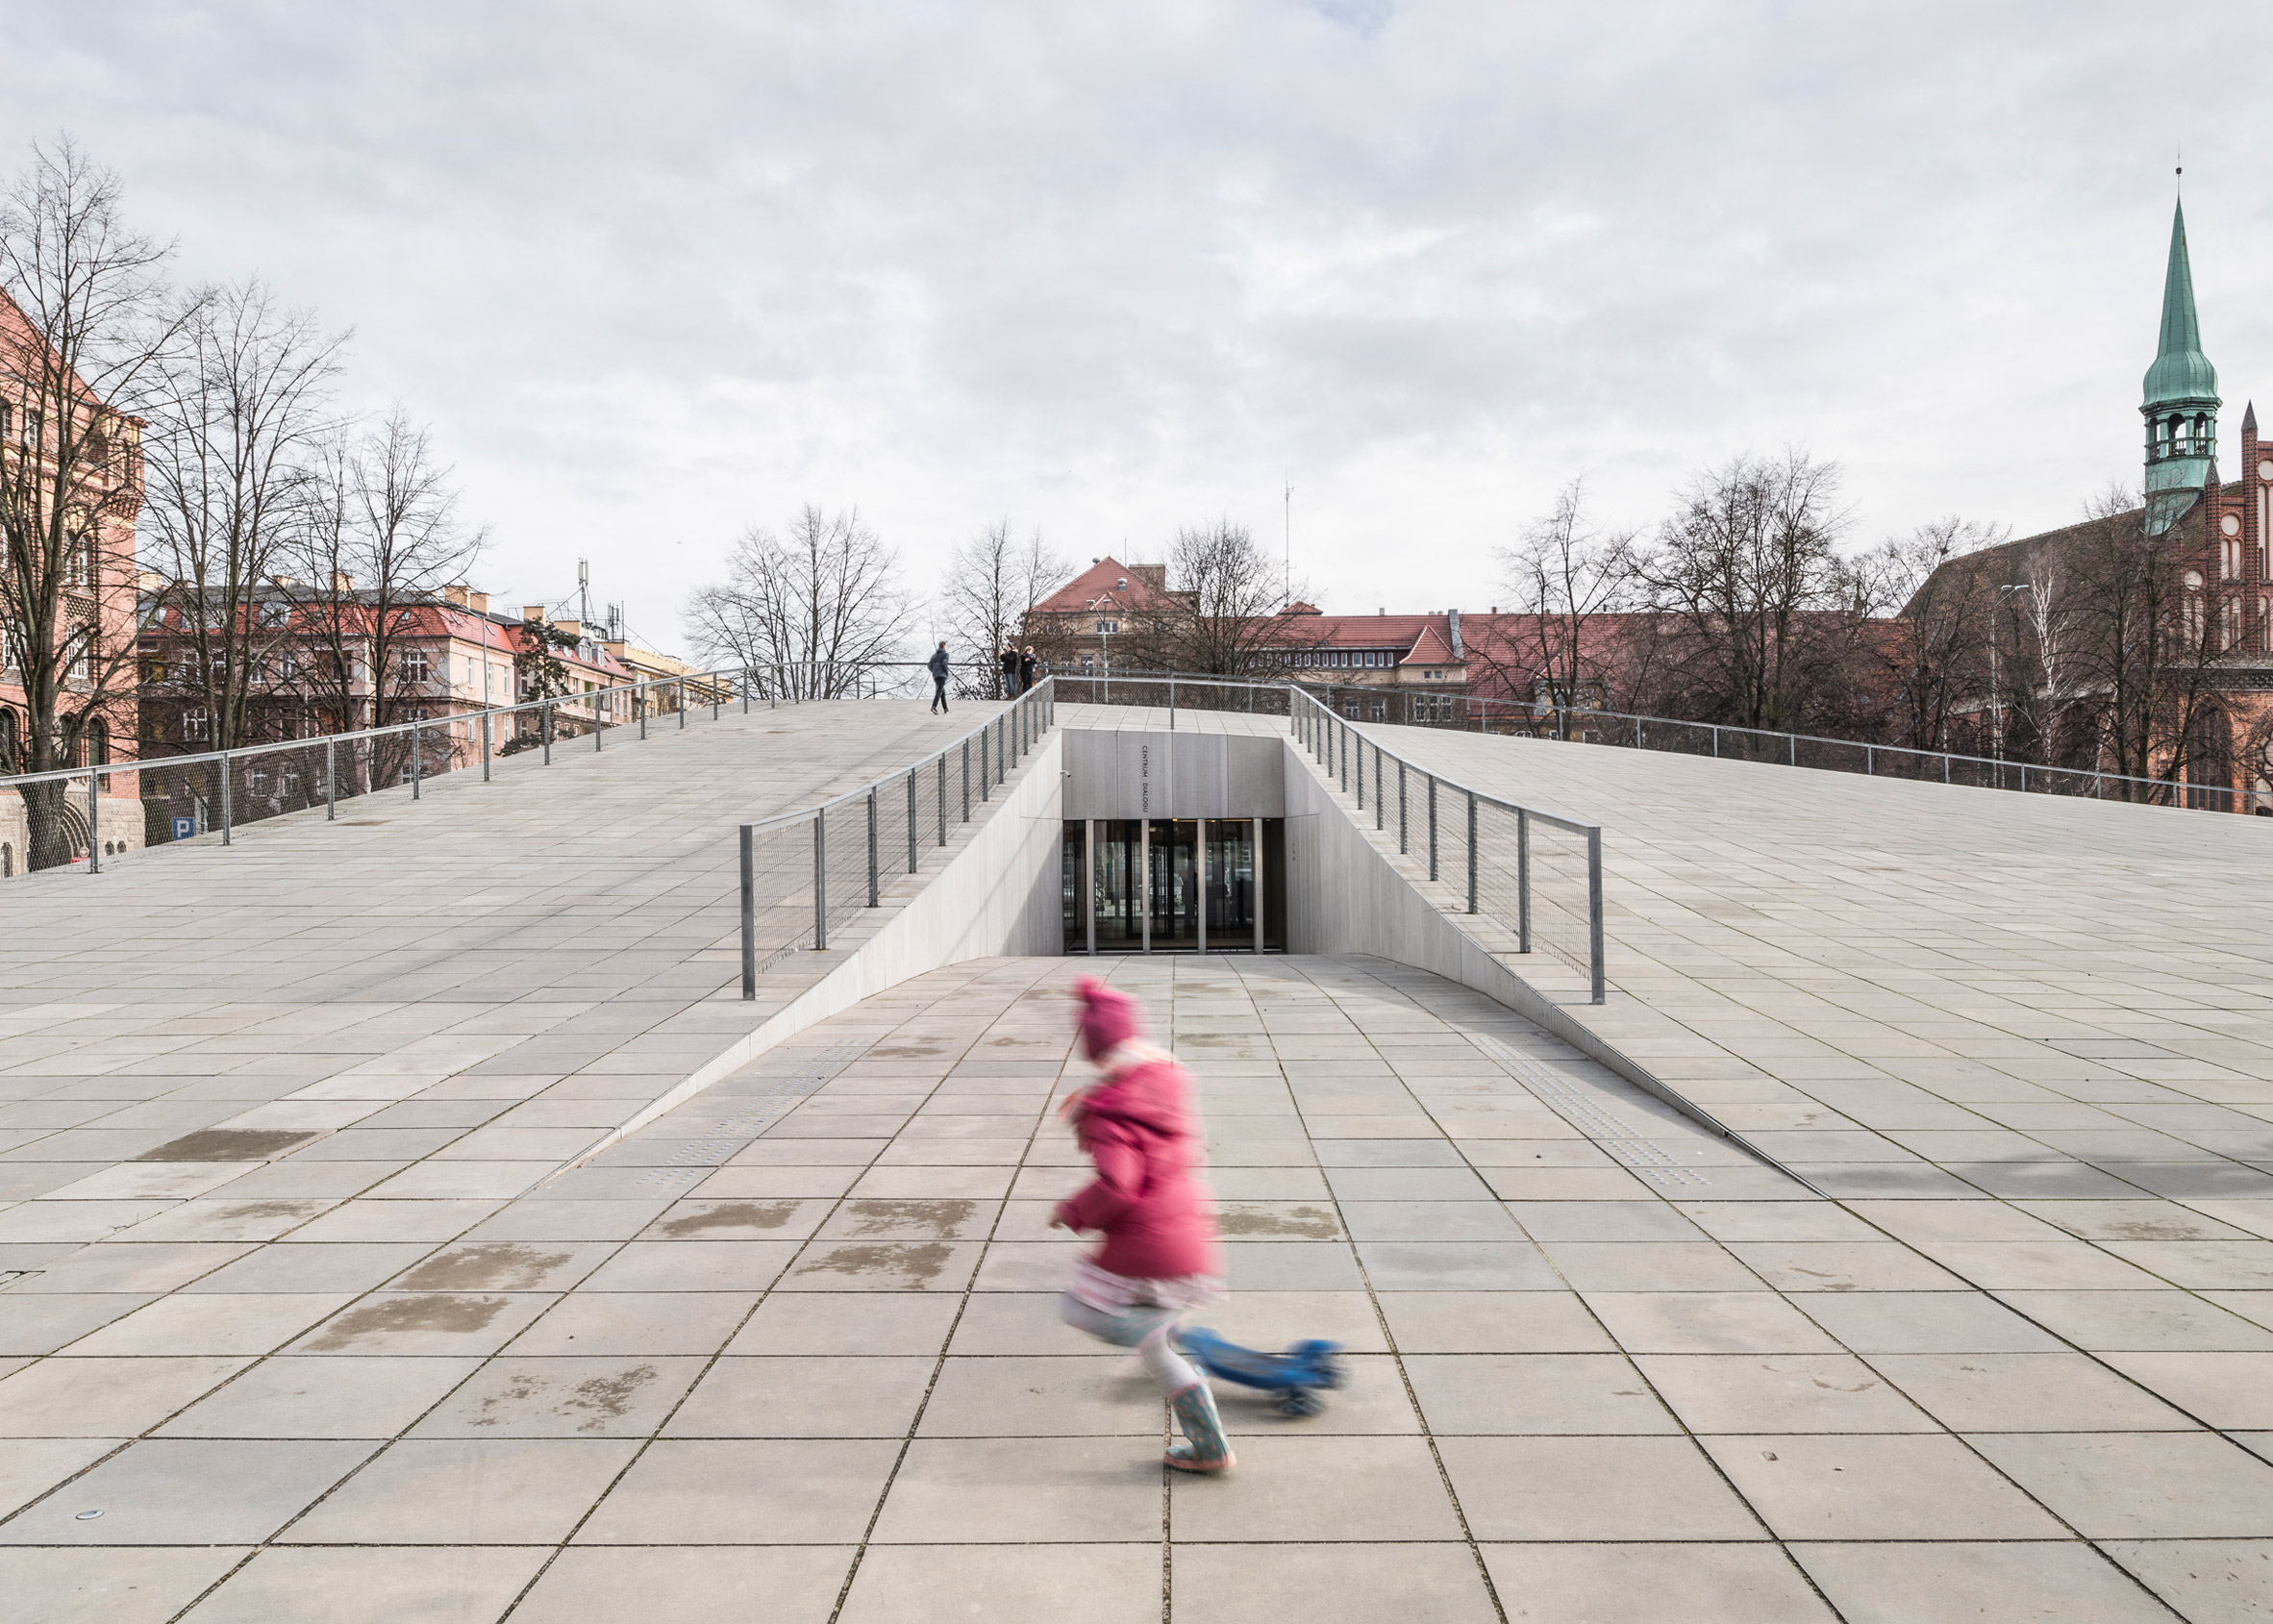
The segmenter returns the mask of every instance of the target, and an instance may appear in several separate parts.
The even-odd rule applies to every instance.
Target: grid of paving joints
[[[0,1292],[6,1352],[0,1588],[62,1618],[273,1619],[316,1593],[336,1619],[918,1618],[1277,1619],[1892,1619],[2243,1617],[2265,1606],[2273,1474],[2232,1405],[2261,1405],[2273,1336],[2204,1299],[2190,1327],[2119,1282],[2069,1277],[2053,1306],[1977,1287],[1939,1263],[1934,1222],[2009,1204],[1820,1201],[1699,1134],[1698,1187],[1659,1187],[1511,1074],[1505,1057],[1564,1075],[1616,1126],[1678,1150],[1677,1124],[1505,1010],[1421,973],[1370,961],[1184,959],[1115,965],[1201,1078],[1236,1295],[1206,1318],[1251,1344],[1326,1334],[1349,1344],[1353,1382],[1318,1419],[1289,1423],[1236,1388],[1224,1400],[1242,1465],[1229,1480],[1166,1481],[1162,1405],[1142,1379],[1053,1318],[1070,1244],[1045,1228],[1050,1204],[1084,1174],[1048,1106],[1082,1068],[1069,1062],[1062,961],[977,962],[910,983],[834,1019],[546,1190],[516,1201],[360,1196],[278,1224],[264,1244],[206,1237],[253,1217],[182,1200],[169,1235],[88,1246],[78,1278],[30,1277]],[[693,1165],[702,1181],[660,1193],[642,1178]],[[2131,1224],[2201,1218],[2166,1202]],[[746,1137],[753,1110],[801,1101]]]

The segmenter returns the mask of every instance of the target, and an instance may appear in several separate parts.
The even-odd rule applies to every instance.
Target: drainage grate
[[[1707,1185],[1710,1181],[1696,1170],[1683,1165],[1674,1154],[1620,1118],[1605,1104],[1562,1073],[1513,1049],[1503,1040],[1486,1034],[1469,1034],[1473,1041],[1536,1096],[1631,1171],[1661,1188]]]

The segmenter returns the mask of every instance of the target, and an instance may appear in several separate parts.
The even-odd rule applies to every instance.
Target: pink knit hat
[[[1084,1057],[1093,1062],[1139,1033],[1142,1025],[1141,1011],[1136,1000],[1090,977],[1083,977],[1076,983],[1075,993],[1083,1008],[1077,1018],[1080,1045]]]

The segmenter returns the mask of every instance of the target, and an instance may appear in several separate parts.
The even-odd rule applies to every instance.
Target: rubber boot
[[[1224,1435],[1211,1388],[1203,1380],[1172,1395],[1170,1403],[1186,1442],[1170,1448],[1164,1456],[1165,1463],[1175,1469],[1201,1474],[1228,1471],[1236,1462]]]

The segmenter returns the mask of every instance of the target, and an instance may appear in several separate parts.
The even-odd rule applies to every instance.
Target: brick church
[[[1976,657],[1964,687],[1982,753],[2169,782],[2185,788],[2148,797],[2236,812],[2273,810],[2273,441],[2261,445],[2253,404],[2243,411],[2236,479],[2222,478],[2218,466],[2218,377],[2202,345],[2182,205],[2173,214],[2157,354],[2142,382],[2143,466],[2140,506],[1953,559],[1942,565],[1903,612],[1912,621],[1969,603],[1985,627],[1988,661]],[[2027,715],[2034,737],[2016,737],[2017,714]]]

